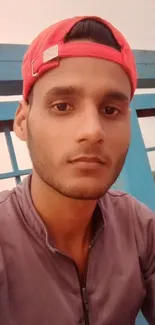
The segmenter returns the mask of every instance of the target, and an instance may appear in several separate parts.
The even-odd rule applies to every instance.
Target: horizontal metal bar
[[[18,102],[0,102],[0,121],[13,120],[15,115],[16,110],[18,106]]]
[[[155,147],[148,147],[150,148],[146,148],[147,153],[148,152],[152,152],[155,151]]]
[[[21,66],[23,58],[24,55],[28,47],[28,45],[12,44],[0,44],[0,80],[21,80]],[[133,50],[134,55],[135,57],[137,68],[139,78],[144,79],[150,79],[154,78],[155,74],[155,51],[135,50]]]
[[[147,79],[141,78],[143,79],[139,78],[138,81],[138,83],[137,88],[140,89],[144,89],[144,93],[146,88],[147,89],[155,88],[155,78],[149,78],[151,79],[145,78]]]
[[[0,134],[1,132],[4,133],[4,123],[7,123],[8,128],[9,126],[10,132],[13,131],[13,120],[8,120],[10,121],[0,121]]]
[[[21,61],[21,60],[25,53],[28,47],[28,44],[0,44],[0,61]],[[148,63],[148,61],[151,65],[151,63],[155,64],[155,51],[153,50],[143,50],[133,49],[134,56],[137,63]]]
[[[17,170],[12,172],[4,173],[0,174],[0,179],[3,179],[14,178],[18,176],[22,176],[30,174],[32,171],[31,169],[26,169],[24,170]]]
[[[151,93],[153,94],[140,94],[135,95],[132,101],[131,106],[134,109],[139,110],[146,109],[155,108],[155,93]],[[0,102],[0,121],[6,121],[13,120],[15,115],[16,110],[18,106],[18,102]]]
[[[23,84],[22,80],[0,80],[0,96],[5,96],[20,95],[22,94]]]
[[[20,80],[22,79],[21,72],[21,62],[16,61],[18,62],[4,61],[5,62],[0,61],[0,80]]]
[[[146,109],[155,108],[155,93],[151,93],[153,94],[139,94],[135,95],[131,103],[131,107],[137,110],[144,109]]]
[[[154,78],[155,74],[155,64],[152,63],[152,64],[147,63],[143,64],[139,64],[138,62],[137,66],[138,78],[143,79],[150,79]]]
[[[131,107],[134,109],[138,110],[154,108],[155,110],[155,93],[151,93],[153,94],[139,94],[135,95],[131,103]],[[15,115],[16,110],[18,106],[18,102],[0,102],[0,121],[4,121],[13,120]]]
[[[21,70],[22,61],[0,61],[0,80],[20,80],[22,79]],[[142,64],[143,63],[139,64],[138,62],[137,66],[138,78],[141,79],[153,79],[155,75],[155,64],[148,64],[150,63]]]
[[[22,80],[0,80],[0,96],[5,96],[20,95],[22,94],[23,82]],[[141,78],[143,79],[138,79],[138,83],[137,88],[140,89],[144,89],[144,93],[146,88],[155,88],[155,78],[149,79],[145,79]]]
[[[0,44],[0,61],[22,61],[22,59],[28,47],[28,45],[24,44]]]
[[[139,118],[154,117],[155,119],[155,109],[148,108],[146,109],[140,109],[136,110],[138,118]]]
[[[143,64],[147,63],[151,64],[155,64],[155,51],[153,50],[133,50],[135,58],[137,64],[140,63],[138,64]]]

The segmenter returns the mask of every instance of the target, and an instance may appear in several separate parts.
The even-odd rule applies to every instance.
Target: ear
[[[23,141],[27,141],[27,120],[29,113],[30,108],[28,104],[25,100],[23,100],[20,102],[15,115],[14,123],[13,127],[14,131],[18,138],[19,138]]]

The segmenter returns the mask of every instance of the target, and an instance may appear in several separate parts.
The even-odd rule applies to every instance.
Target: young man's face
[[[36,172],[42,180],[57,191],[62,194],[69,197],[79,199],[97,199],[103,195],[107,190],[116,180],[123,166],[128,149],[130,140],[130,114],[129,105],[131,94],[131,88],[129,80],[126,74],[120,66],[112,62],[101,59],[89,58],[69,58],[62,60],[59,67],[48,72],[36,82],[33,91],[33,99],[27,122],[26,140],[28,145],[33,165]]]

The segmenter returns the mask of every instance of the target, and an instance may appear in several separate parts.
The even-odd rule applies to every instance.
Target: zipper
[[[81,325],[84,321],[85,323],[85,325],[89,325],[90,324],[89,319],[89,312],[88,299],[88,295],[86,287],[82,287],[84,288],[81,288],[81,293],[83,306],[83,310],[84,314],[79,321],[79,322]]]
[[[89,257],[90,253],[90,250],[92,246],[91,244],[89,247],[87,262],[84,274],[84,280],[82,285],[81,281],[80,274],[77,266],[73,259],[68,256],[60,252],[59,250],[55,249],[55,253],[56,253],[63,256],[63,257],[67,258],[70,262],[74,264],[75,268],[79,283],[81,296],[82,303],[83,309],[83,316],[80,318],[79,323],[80,324],[82,324],[84,322],[85,325],[90,325],[89,318],[89,312],[88,299],[88,295],[86,285],[87,278],[88,262]]]
[[[87,289],[86,285],[87,279],[88,263],[89,263],[90,252],[94,245],[101,233],[104,227],[104,225],[102,225],[96,235],[91,242],[91,243],[89,247],[87,261],[85,270],[84,277],[83,285],[81,285],[81,281],[79,271],[75,262],[73,260],[73,262],[75,266],[79,281],[80,286],[81,294],[83,309],[83,315],[79,321],[79,322],[81,325],[84,321],[85,323],[85,325],[90,325],[89,316],[89,302]]]
[[[83,315],[80,319],[78,324],[82,324],[84,322],[85,325],[90,325],[89,316],[89,303],[88,294],[86,286],[87,278],[88,265],[90,253],[91,250],[100,234],[103,228],[103,226],[102,226],[97,234],[92,241],[89,247],[87,260],[84,276],[83,285],[81,282],[80,274],[77,266],[73,259],[68,256],[60,252],[59,250],[55,249],[55,253],[57,253],[63,256],[69,260],[74,264],[76,271],[79,283],[81,295],[82,304],[83,308]]]
[[[71,259],[73,263],[74,263],[78,278],[80,287],[82,303],[83,307],[83,316],[80,318],[79,323],[79,324],[83,324],[81,323],[85,322],[85,325],[90,325],[89,316],[89,304],[87,288],[86,286],[87,278],[88,264],[89,260],[90,252],[95,243],[97,239],[100,235],[103,229],[103,225],[99,230],[98,232],[92,241],[89,247],[88,254],[88,256],[85,271],[83,285],[81,285],[81,281],[79,271],[75,262]]]
[[[81,325],[84,321],[85,325],[90,325],[89,318],[89,309],[88,298],[88,294],[86,286],[87,277],[88,263],[89,256],[91,247],[90,245],[89,249],[87,263],[85,270],[84,279],[83,284],[81,284],[81,281],[79,271],[75,262],[73,260],[73,262],[75,266],[79,282],[80,287],[81,297],[83,309],[83,315],[80,319],[79,322]]]

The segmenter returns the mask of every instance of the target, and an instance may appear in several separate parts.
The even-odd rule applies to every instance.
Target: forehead
[[[54,69],[49,71],[44,75],[35,83],[34,88],[34,94],[41,96],[44,96],[48,91],[54,87],[62,87],[66,86],[79,87],[84,91],[91,94],[96,93],[102,92],[102,94],[112,91],[113,92],[120,92],[125,94],[130,100],[131,92],[131,87],[129,79],[122,67],[117,64],[113,62],[102,59],[92,58],[67,58],[61,60],[59,66]]]

